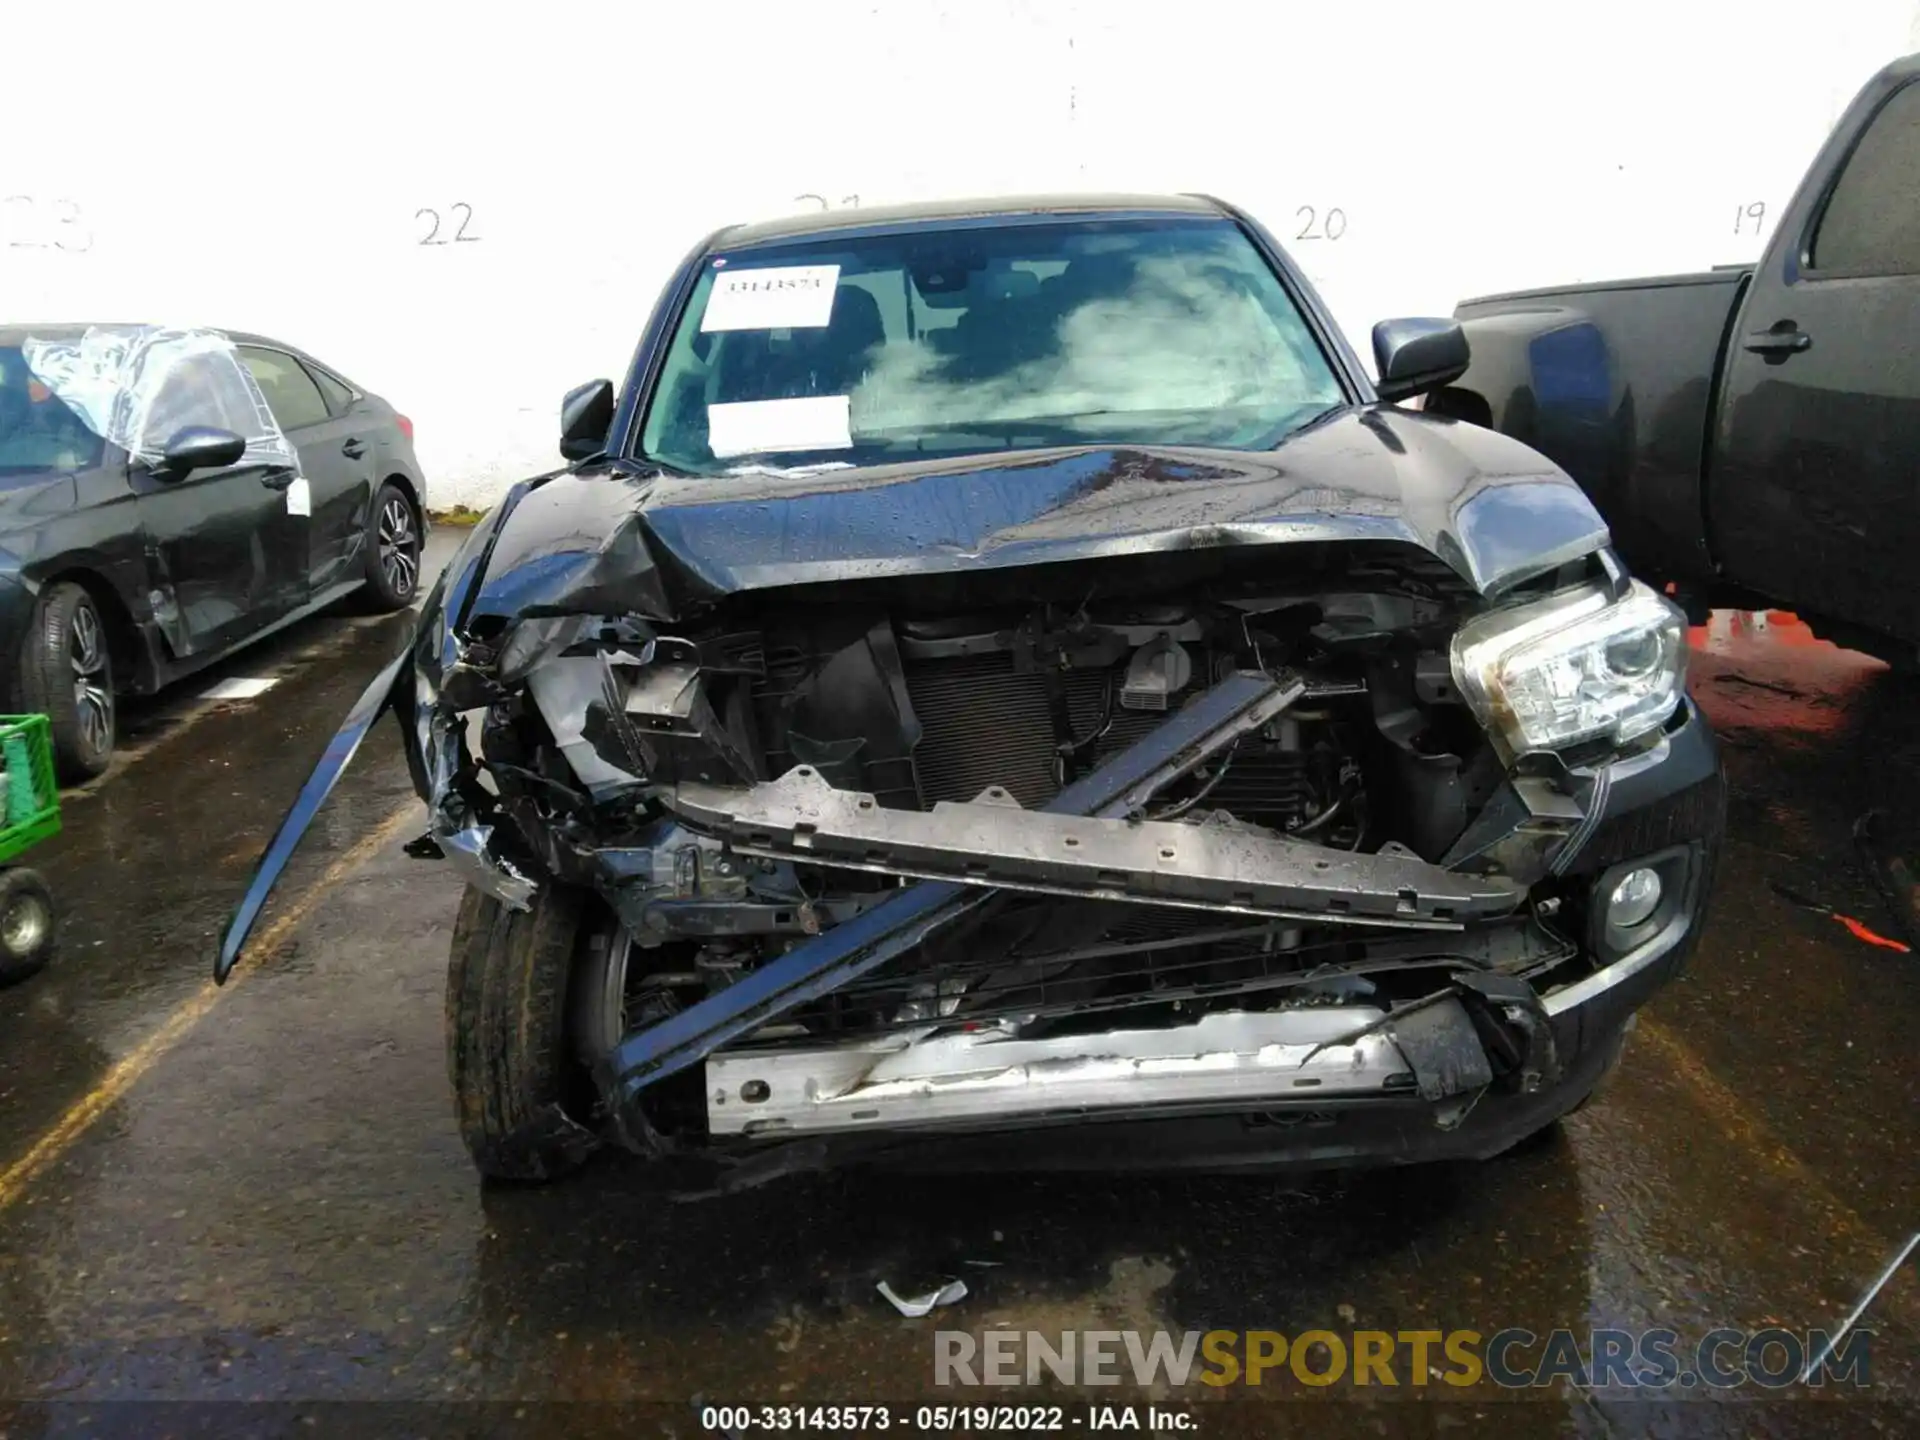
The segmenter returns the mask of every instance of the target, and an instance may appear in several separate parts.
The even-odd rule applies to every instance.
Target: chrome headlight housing
[[[1473,618],[1458,630],[1450,647],[1453,680],[1477,716],[1509,758],[1531,751],[1562,749],[1598,739],[1621,745],[1663,726],[1682,700],[1687,660],[1686,620],[1677,606],[1638,580],[1616,601],[1602,585],[1589,586]]]

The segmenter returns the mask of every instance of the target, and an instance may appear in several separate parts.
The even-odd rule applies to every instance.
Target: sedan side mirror
[[[562,401],[560,452],[565,459],[572,461],[586,459],[604,450],[614,416],[615,392],[610,380],[598,379],[579,386],[568,392]]]
[[[1376,390],[1382,400],[1396,402],[1425,394],[1451,383],[1465,373],[1471,361],[1467,336],[1457,321],[1444,318],[1404,318],[1379,322],[1371,331],[1378,376]]]
[[[161,462],[153,471],[162,480],[179,481],[196,470],[224,468],[238,463],[246,452],[246,442],[241,436],[217,427],[193,425],[178,429],[168,442]]]

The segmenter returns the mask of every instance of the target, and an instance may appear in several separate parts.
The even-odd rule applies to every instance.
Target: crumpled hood
[[[1410,542],[1441,559],[1487,596],[1607,544],[1606,525],[1572,481],[1518,441],[1466,424],[1383,406],[1332,416],[1266,453],[1151,447],[1084,447],[796,476],[762,475],[677,480],[608,468],[543,476],[518,484],[473,530],[436,583],[403,650],[363,693],[277,832],[223,937],[215,977],[226,979],[286,862],[371,726],[390,707],[398,713],[416,789],[427,799],[451,792],[442,686],[462,668],[463,637],[489,616],[516,622],[544,615],[625,615],[671,621],[695,606],[740,592],[828,581],[1034,565],[1104,556],[1338,540]],[[485,703],[484,685],[454,709]],[[511,668],[512,637],[499,668]]]
[[[1427,550],[1488,596],[1608,543],[1607,527],[1577,486],[1544,457],[1512,439],[1461,422],[1380,406],[1343,412],[1264,452],[1142,446],[1080,447],[796,475],[754,474],[709,478],[637,476],[604,470],[559,476],[528,492],[502,525],[473,614],[498,615],[595,610],[674,619],[688,606],[742,592],[822,582],[1033,565],[1124,554],[1336,540],[1401,541]]]

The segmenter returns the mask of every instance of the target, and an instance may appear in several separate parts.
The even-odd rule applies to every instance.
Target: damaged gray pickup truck
[[[865,210],[722,230],[688,256],[658,303],[621,392],[603,380],[572,391],[561,412],[567,470],[517,485],[472,533],[425,603],[416,634],[356,706],[273,842],[222,943],[224,980],[293,848],[373,722],[391,708],[431,826],[410,851],[454,865],[470,885],[453,933],[447,1028],[460,1129],[482,1173],[524,1179],[561,1175],[603,1144],[697,1161],[715,1189],[836,1163],[1116,1167],[1371,1164],[1495,1154],[1582,1103],[1618,1059],[1633,1012],[1681,967],[1697,935],[1724,829],[1724,786],[1714,739],[1685,694],[1686,628],[1675,606],[1625,573],[1591,504],[1555,465],[1511,438],[1395,404],[1458,378],[1469,357],[1452,321],[1383,322],[1371,382],[1303,277],[1258,223],[1209,199],[1117,197]]]

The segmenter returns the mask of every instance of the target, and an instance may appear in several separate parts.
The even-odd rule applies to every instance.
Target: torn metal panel
[[[802,944],[672,1017],[627,1037],[602,1061],[598,1080],[620,1116],[644,1088],[699,1061],[721,1045],[910,951],[934,934],[971,917],[997,895],[993,890],[925,881],[894,895],[873,909]],[[1136,810],[1159,788],[1184,775],[1281,710],[1305,688],[1296,679],[1241,672],[1214,685],[1144,738],[1059,794],[1046,808],[1050,813],[1116,816]]]
[[[354,704],[263,853],[247,889],[225,928],[215,963],[215,981],[224,983],[237,963],[267,899],[308,828],[380,715],[391,707],[399,719],[409,771],[417,793],[430,801],[436,792],[428,761],[440,677],[459,657],[451,617],[464,613],[499,527],[529,487],[517,485],[491,514],[476,527],[427,595],[417,628],[409,631],[400,654],[381,671]]]
[[[538,888],[537,882],[522,874],[511,862],[494,855],[490,847],[493,826],[473,824],[449,833],[433,832],[443,856],[468,885],[494,897],[513,910],[526,911]]]
[[[668,801],[685,820],[724,836],[739,853],[910,877],[1073,896],[1329,921],[1458,928],[1464,920],[1510,914],[1526,893],[1509,882],[1455,874],[1407,854],[1351,854],[1243,827],[1026,812],[1008,798],[970,804],[941,803],[928,812],[886,809],[868,795],[835,789],[803,766],[773,782],[739,790],[686,783]]]
[[[239,960],[240,952],[270,893],[303,836],[380,714],[387,708],[397,683],[405,683],[401,672],[408,657],[404,653],[386,665],[357,700],[266,849],[246,892],[229,920],[216,961],[215,980],[223,984]]]
[[[1266,1012],[1222,1011],[1187,1025],[1023,1040],[995,1030],[951,1033],[905,1043],[898,1037],[857,1045],[797,1047],[717,1053],[707,1060],[707,1119],[715,1135],[775,1135],[904,1128],[945,1123],[1219,1103],[1253,1106],[1278,1101],[1378,1098],[1415,1092],[1415,1070],[1390,1033],[1373,1027],[1386,1013],[1363,1005]],[[1478,1053],[1473,1029],[1455,1004],[1456,1038]],[[1364,1032],[1349,1042],[1338,1038],[1356,1030]]]

